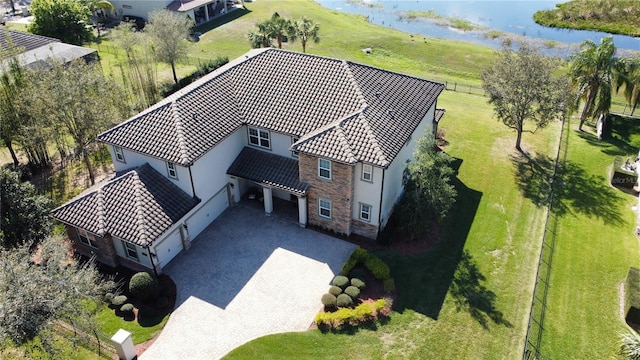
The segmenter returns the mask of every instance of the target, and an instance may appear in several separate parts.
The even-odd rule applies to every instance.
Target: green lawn
[[[100,325],[100,330],[104,333],[110,336],[116,333],[120,328],[129,331],[132,335],[132,339],[135,344],[143,343],[153,338],[164,326],[168,320],[169,316],[168,314],[162,317],[150,319],[146,322],[143,321],[142,324],[137,321],[126,321],[122,318],[115,315],[113,309],[101,304],[98,312],[96,315],[97,320]]]

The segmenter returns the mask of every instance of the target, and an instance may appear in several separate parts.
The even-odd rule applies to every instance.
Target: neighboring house
[[[56,39],[39,35],[4,29],[0,33],[0,46],[3,50],[7,50],[11,46],[16,47],[20,52],[21,62],[28,67],[33,68],[50,58],[60,59],[68,63],[80,58],[87,62],[93,62],[99,60],[97,51],[94,49],[63,43]]]
[[[197,25],[210,21],[233,10],[237,7],[236,1],[232,0],[136,0],[112,0],[111,2],[114,6],[115,15],[119,18],[126,16],[135,16],[148,20],[149,13],[159,10],[168,9],[182,13],[194,20]]]
[[[274,49],[256,49],[235,60],[123,123],[99,135],[97,139],[109,145],[116,172],[126,174],[52,211],[54,217],[66,224],[68,233],[80,251],[93,251],[101,260],[111,264],[135,261],[146,267],[155,266],[158,271],[231,204],[238,202],[253,187],[261,188],[265,213],[278,212],[277,197],[297,206],[300,226],[310,225],[348,236],[354,234],[374,239],[384,227],[402,193],[403,172],[423,132],[434,132],[444,111],[436,108],[437,98],[444,89],[442,84],[347,61]],[[164,197],[141,195],[156,192],[153,182],[128,183],[141,171],[161,180]]]

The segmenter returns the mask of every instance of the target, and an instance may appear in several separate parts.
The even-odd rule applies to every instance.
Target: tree
[[[279,49],[283,48],[282,47],[282,42],[284,37],[288,35],[290,37],[295,37],[295,34],[292,23],[291,21],[282,17],[281,17],[276,11],[268,22],[269,34],[270,37],[276,40]]]
[[[569,76],[574,87],[576,95],[573,106],[577,108],[582,100],[585,103],[580,118],[579,129],[581,130],[584,123],[587,118],[595,118],[601,115],[607,116],[611,106],[612,88],[614,84],[614,72],[618,59],[615,57],[616,49],[613,42],[613,37],[603,37],[599,46],[591,40],[587,40],[582,43],[579,52],[569,57],[571,63],[569,72]]]
[[[53,126],[61,126],[73,140],[76,146],[76,152],[83,160],[87,168],[91,184],[95,184],[95,175],[89,154],[98,134],[115,124],[130,113],[127,105],[122,101],[124,97],[122,89],[114,81],[104,78],[98,64],[89,64],[79,61],[67,65],[51,60],[47,66],[37,69],[31,77],[34,82],[34,96],[30,110],[35,118],[39,113],[39,118],[44,120]]]
[[[22,124],[22,117],[15,104],[20,98],[20,93],[24,83],[24,79],[23,75],[24,71],[19,56],[19,50],[14,45],[9,34],[7,32],[7,49],[1,50],[0,58],[8,59],[0,64],[2,74],[0,76],[0,136],[9,151],[13,161],[14,168],[19,167],[19,160],[13,147],[13,142],[19,136]]]
[[[62,321],[73,326],[82,324],[83,328],[90,327],[95,328],[95,322],[87,304],[91,299],[96,300],[114,287],[113,282],[103,279],[95,268],[93,261],[82,263],[69,257],[69,246],[61,238],[46,238],[35,250],[26,245],[10,250],[0,249],[0,323],[0,342],[9,341],[16,345],[20,345],[47,331],[56,331],[56,321]],[[53,343],[48,336],[40,336],[40,340],[45,346],[45,350],[49,350]]]
[[[564,77],[553,75],[560,63],[559,59],[549,58],[528,45],[522,43],[517,52],[507,47],[497,53],[497,58],[494,65],[484,70],[481,75],[484,90],[488,93],[489,103],[493,105],[497,118],[510,128],[516,131],[517,135],[515,147],[518,151],[522,152],[521,146],[522,132],[529,132],[533,133],[561,115],[565,111],[569,86]],[[532,122],[534,130],[526,130],[525,125],[526,120]]]
[[[35,34],[52,37],[69,44],[80,45],[91,40],[93,34],[91,28],[86,26],[90,23],[91,12],[85,5],[76,0],[33,0],[29,9],[35,18],[28,27],[28,31]]]
[[[321,40],[318,35],[319,29],[319,24],[314,22],[314,21],[303,16],[300,20],[294,22],[294,32],[295,36],[291,38],[294,40],[299,37],[303,49],[303,53],[306,53],[306,43],[310,40],[317,43]]]
[[[20,177],[16,172],[0,168],[0,212],[1,216],[0,231],[0,243],[2,248],[11,248],[23,245],[31,245],[44,239],[50,233],[51,220],[50,216],[51,202],[48,198],[38,194],[33,185],[21,182]]]
[[[252,48],[271,47],[272,43],[270,24],[270,19],[256,24],[257,31],[250,31],[247,35],[252,47]]]
[[[640,103],[640,56],[623,58],[618,63],[617,70],[616,93],[624,86],[624,95],[631,110],[629,115],[633,116],[636,108]]]
[[[417,148],[414,153],[414,159],[409,162],[404,172],[403,180],[404,194],[399,206],[398,213],[400,220],[400,228],[405,231],[407,237],[414,240],[429,229],[434,220],[438,222],[443,220],[455,202],[457,192],[452,183],[454,172],[451,165],[454,159],[444,152],[437,149],[432,133],[427,132],[419,139]]]
[[[144,28],[144,33],[148,35],[153,45],[154,52],[159,61],[167,63],[171,66],[173,75],[174,83],[178,83],[175,67],[176,62],[185,58],[188,54],[188,49],[189,43],[187,39],[190,33],[195,26],[195,22],[188,17],[169,10],[159,10],[151,13],[149,17],[149,24]]]

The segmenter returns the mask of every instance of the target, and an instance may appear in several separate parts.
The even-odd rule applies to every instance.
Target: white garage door
[[[160,244],[156,245],[155,250],[159,260],[161,268],[165,267],[178,253],[182,251],[183,247],[179,229],[174,230],[168,237],[163,240]]]
[[[189,234],[192,241],[214,220],[229,206],[229,198],[226,186],[221,189],[196,212],[185,222],[187,222]]]

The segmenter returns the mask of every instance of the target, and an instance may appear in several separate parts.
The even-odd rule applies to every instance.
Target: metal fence
[[[95,353],[99,358],[110,359],[116,354],[116,350],[109,336],[98,331],[82,327],[77,324],[73,326],[67,323],[59,321],[57,324],[59,326],[60,334],[69,341],[74,347],[77,346],[81,347]]]
[[[547,299],[555,245],[558,222],[558,218],[553,209],[554,199],[554,190],[558,184],[557,180],[559,164],[566,160],[568,145],[567,147],[569,133],[565,130],[571,124],[565,115],[562,120],[560,139],[557,150],[553,172],[548,186],[549,196],[547,206],[547,213],[537,271],[529,318],[523,355],[523,360],[551,360],[551,358],[544,356],[541,352],[541,346],[545,323],[545,316],[547,308]]]

